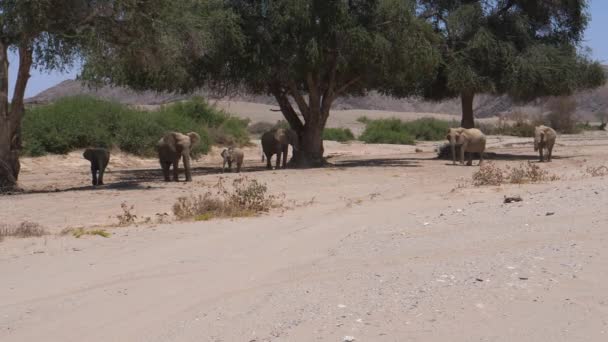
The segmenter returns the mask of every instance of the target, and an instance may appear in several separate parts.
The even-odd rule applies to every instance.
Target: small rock
[[[82,251],[83,250],[79,248],[75,248],[75,247],[71,249],[76,252]]]
[[[556,213],[552,212],[548,212],[547,211],[546,216],[552,216]]]
[[[46,252],[41,250],[37,250],[32,252],[34,253],[32,254],[42,254]]]
[[[426,226],[430,225],[430,223],[428,222],[424,222],[423,225]]]
[[[509,203],[520,202],[524,200],[519,196],[512,196],[506,197],[506,195],[503,202],[507,204]]]
[[[527,280],[530,278],[526,277],[519,277],[520,280]]]
[[[338,308],[346,308],[346,305],[342,304],[337,305]]]
[[[355,341],[355,337],[351,336],[344,336],[343,341],[344,342],[353,342]]]
[[[475,280],[479,282],[483,282],[484,280],[480,278],[476,278]]]
[[[424,151],[423,150],[419,148],[416,148],[415,151],[416,153],[420,153]]]

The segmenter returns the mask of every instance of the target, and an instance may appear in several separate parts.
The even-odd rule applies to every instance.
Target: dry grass
[[[601,165],[603,166],[588,166],[585,171],[589,176],[594,177],[601,177],[608,176],[608,167]]]
[[[100,236],[105,238],[109,238],[111,235],[110,233],[102,229],[98,229],[88,230],[82,227],[77,227],[79,228],[68,228],[61,231],[60,235],[71,235],[75,237],[76,238],[81,238],[81,237],[86,235],[93,236]]]
[[[473,174],[473,183],[475,186],[494,185],[494,186],[501,185],[504,181],[504,174],[503,170],[491,162],[484,162],[480,167],[478,171]]]
[[[550,173],[546,170],[544,170],[537,164],[528,161],[527,163],[522,163],[515,167],[506,166],[506,169],[502,169],[491,162],[487,162],[482,165],[478,171],[473,174],[473,184],[476,186],[483,186],[488,185],[497,186],[504,183],[519,184],[547,182],[559,180],[559,177]]]
[[[39,237],[50,234],[37,223],[25,221],[16,226],[12,226],[6,225],[0,226],[0,241],[4,239],[4,237],[24,238],[35,237]]]
[[[136,223],[137,215],[136,215],[132,212],[134,209],[134,205],[128,206],[127,202],[123,202],[122,204],[121,202],[121,208],[123,212],[123,213],[116,216],[118,220],[118,225],[121,226],[128,226]]]
[[[227,188],[224,184],[222,177],[214,187],[215,191],[209,191],[203,195],[183,197],[178,198],[177,202],[173,205],[173,213],[178,220],[185,220],[206,221],[215,218],[244,217],[254,216],[263,212],[267,212],[273,208],[280,207],[282,203],[277,196],[267,194],[268,190],[265,184],[260,183],[256,180],[245,177],[241,177],[234,180],[231,187]]]

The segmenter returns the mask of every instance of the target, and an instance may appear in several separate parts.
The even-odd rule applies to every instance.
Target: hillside
[[[92,89],[85,86],[78,80],[67,80],[36,95],[26,100],[30,104],[46,104],[62,97],[83,94],[131,105],[158,105],[187,98],[191,95],[160,93],[150,91],[138,92],[125,88],[108,86],[97,89]],[[395,112],[411,112],[434,113],[460,115],[460,100],[456,99],[438,102],[430,102],[412,98],[404,99],[397,99],[372,92],[365,97],[350,97],[338,99],[333,109],[346,110],[350,109],[390,111]],[[523,105],[516,105],[507,96],[478,95],[475,100],[475,111],[477,118],[490,117],[516,110],[522,110],[529,113],[539,113],[547,99],[542,99]],[[578,114],[582,120],[593,120],[595,112],[602,111],[608,111],[608,84],[600,88],[590,91],[581,92],[575,95],[578,105]],[[221,99],[226,100],[274,105],[275,101],[271,96],[240,94]],[[204,90],[192,95],[196,95],[214,99],[220,99]]]

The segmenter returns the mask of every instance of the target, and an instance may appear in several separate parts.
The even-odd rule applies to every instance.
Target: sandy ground
[[[347,335],[362,341],[608,341],[608,214],[608,177],[591,177],[585,172],[586,166],[608,165],[608,134],[598,132],[581,136],[560,136],[554,161],[541,167],[562,178],[558,181],[540,184],[473,187],[469,182],[476,167],[453,166],[448,162],[434,159],[434,143],[406,146],[326,143],[325,149],[335,166],[316,170],[263,170],[258,147],[248,148],[244,175],[266,183],[273,194],[285,194],[287,209],[252,218],[110,228],[111,238],[57,236],[27,239],[5,239],[0,245],[0,341],[343,341]],[[156,162],[114,154],[106,180],[109,185],[96,189],[89,187],[87,165],[78,152],[62,157],[24,159],[21,183],[30,193],[0,197],[0,222],[14,224],[27,220],[39,223],[55,234],[67,227],[116,224],[122,201],[132,205],[139,219],[169,212],[177,197],[205,192],[222,177],[229,180],[239,175],[219,173],[219,150],[196,161],[193,183],[162,183]],[[488,150],[503,156],[495,162],[502,167],[535,159],[530,139],[491,137]],[[522,195],[524,202],[503,205],[505,195]]]

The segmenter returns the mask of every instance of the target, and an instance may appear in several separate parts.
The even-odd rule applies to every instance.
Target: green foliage
[[[425,97],[436,100],[479,93],[506,94],[519,101],[527,101],[544,96],[568,95],[578,90],[597,87],[605,83],[606,76],[600,64],[591,60],[585,52],[578,49],[588,22],[587,1],[472,1],[450,0],[419,0],[421,14],[433,27],[435,31],[442,39],[442,63],[436,78],[425,90]],[[463,102],[463,115],[467,114],[467,121],[472,121],[472,106]]]
[[[323,140],[328,140],[342,142],[350,141],[355,139],[354,135],[350,129],[346,128],[325,128],[323,132]]]
[[[404,122],[398,119],[391,119],[368,120],[364,131],[359,139],[367,143],[407,144],[414,144],[416,140],[434,141],[443,140],[448,129],[452,126],[450,122],[431,118],[423,118],[408,122]]]
[[[23,154],[37,156],[49,153],[64,154],[72,150],[91,146],[108,147],[117,147],[126,152],[144,156],[154,155],[156,143],[167,131],[196,132],[201,136],[201,143],[194,148],[193,155],[208,153],[211,144],[219,142],[220,137],[227,140],[231,139],[238,144],[248,143],[246,128],[247,122],[230,116],[211,107],[199,98],[164,106],[158,111],[144,111],[132,109],[126,106],[85,96],[63,98],[50,105],[32,107],[26,112],[23,123],[24,148]]]

